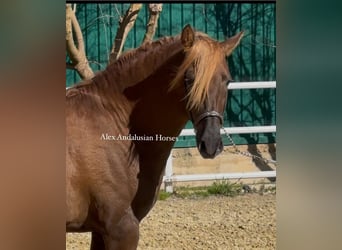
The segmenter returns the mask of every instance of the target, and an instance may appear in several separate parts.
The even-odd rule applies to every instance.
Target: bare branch
[[[74,12],[72,9],[71,4],[66,4],[66,49],[71,62],[67,67],[68,68],[76,69],[78,73],[82,79],[89,79],[94,76],[93,70],[90,67],[85,52],[84,42],[82,32]],[[75,34],[76,38],[75,40],[72,34]],[[76,39],[77,45],[76,47],[75,43]]]
[[[72,19],[71,21],[72,11],[71,6],[72,5],[68,4],[66,6],[66,45],[69,56],[70,57],[72,61],[76,60],[77,54],[78,56],[78,51],[74,43],[73,37],[72,26]]]
[[[85,51],[84,45],[84,41],[81,29],[75,14],[75,12],[71,12],[73,13],[70,15],[72,26],[72,28],[76,37],[74,40],[76,40],[77,44],[78,50],[82,52]]]
[[[154,4],[149,4],[149,13],[150,15],[149,20],[143,42],[143,44],[150,42],[152,42],[157,26],[158,20],[160,13],[162,10],[162,4],[158,4],[152,3]]]
[[[131,4],[124,17],[119,21],[119,25],[115,39],[113,48],[112,48],[109,61],[110,61],[110,63],[114,62],[120,55],[122,51],[124,43],[130,30],[131,30],[134,24],[140,10],[142,6],[142,4]]]

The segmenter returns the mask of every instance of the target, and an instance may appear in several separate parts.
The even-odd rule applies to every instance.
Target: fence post
[[[167,160],[167,162],[165,172],[165,181],[164,183],[165,187],[165,191],[169,193],[173,193],[172,174],[173,176],[172,159],[172,150]]]

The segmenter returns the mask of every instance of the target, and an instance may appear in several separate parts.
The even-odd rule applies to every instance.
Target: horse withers
[[[166,162],[177,137],[186,123],[190,119],[194,125],[198,150],[204,158],[213,158],[221,152],[223,147],[220,133],[227,96],[227,84],[231,78],[226,60],[241,40],[243,33],[239,33],[223,42],[217,42],[203,33],[196,32],[188,24],[179,36],[163,38],[134,50],[128,52],[93,78],[68,89],[66,95],[67,165],[66,169],[67,215],[66,227],[68,232],[92,232],[91,249],[136,249],[139,237],[139,223],[147,214],[154,205],[161,184]],[[166,140],[157,140],[156,135],[172,139]]]

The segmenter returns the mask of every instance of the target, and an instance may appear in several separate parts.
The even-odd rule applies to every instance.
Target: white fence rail
[[[255,82],[233,82],[229,83],[228,88],[229,90],[240,89],[252,89],[269,88],[276,88],[276,81],[259,81]]]
[[[173,192],[173,182],[200,181],[231,179],[263,178],[276,177],[276,171],[243,172],[237,173],[221,173],[201,174],[179,175],[173,175],[172,158],[172,152],[168,159],[163,180],[165,187],[166,192]],[[270,126],[262,126],[240,127],[226,127],[225,130],[230,134],[262,133],[272,133],[276,132],[276,125]],[[249,89],[272,88],[276,88],[276,81],[270,81],[268,82],[231,82],[228,87],[229,90],[242,89]],[[195,135],[194,129],[183,129],[179,136],[191,136]],[[220,130],[221,134],[225,134],[224,133],[223,129]]]
[[[260,133],[272,133],[276,132],[276,127],[275,125],[271,125],[269,126],[260,126],[240,127],[225,127],[226,132],[227,132],[230,134],[241,134]],[[179,136],[193,136],[196,134],[195,133],[194,129],[183,129],[180,134]],[[224,130],[222,128],[220,131],[221,134],[225,134]]]

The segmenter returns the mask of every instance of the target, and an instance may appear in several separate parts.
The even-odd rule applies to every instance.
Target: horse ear
[[[188,49],[191,48],[194,42],[195,38],[195,33],[194,31],[188,23],[183,29],[182,32],[181,37],[181,41],[184,47],[184,49]]]
[[[244,34],[244,31],[242,31],[234,36],[227,39],[226,41],[222,42],[221,41],[221,45],[227,57],[228,56],[229,56],[238,45]]]

